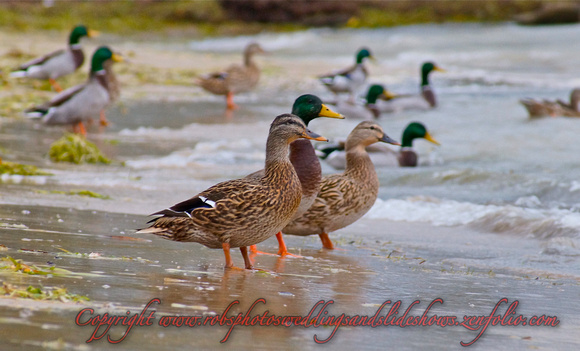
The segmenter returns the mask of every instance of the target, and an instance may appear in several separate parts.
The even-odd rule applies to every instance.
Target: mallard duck
[[[233,100],[234,94],[245,92],[254,88],[258,83],[260,76],[260,70],[252,58],[256,54],[262,54],[266,52],[256,43],[251,43],[244,49],[244,61],[243,65],[232,65],[224,71],[212,73],[199,78],[198,84],[205,90],[217,95],[226,95],[227,109],[231,110],[237,107]]]
[[[288,146],[299,138],[303,138],[323,141],[327,139],[309,131],[299,117],[289,114],[284,114],[277,117],[272,123],[267,141],[266,150],[265,173],[261,178],[248,177],[219,183],[191,198],[154,214],[160,216],[153,220],[152,226],[137,232],[154,234],[173,241],[190,242],[197,242],[210,248],[216,249],[223,248],[226,261],[225,268],[234,267],[229,250],[233,247],[239,247],[245,262],[245,269],[252,269],[252,263],[248,255],[247,246],[256,244],[276,234],[290,221],[300,204],[302,190],[299,178],[289,159]]]
[[[401,150],[397,152],[383,144],[376,144],[368,146],[367,150],[375,166],[385,167],[388,166],[414,167],[418,165],[418,157],[412,146],[415,139],[423,138],[437,145],[440,145],[430,134],[426,127],[421,122],[411,122],[404,130],[402,134],[402,141]],[[333,145],[329,145],[319,150],[323,159],[331,166],[336,169],[346,169],[346,163],[345,142],[340,142]]]
[[[313,203],[320,189],[321,173],[321,166],[314,149],[310,141],[303,139],[299,139],[290,144],[290,153],[289,158],[299,178],[302,189],[302,196],[300,205],[293,218],[297,218],[307,211]],[[306,94],[301,96],[295,100],[292,110],[292,114],[300,117],[307,127],[314,118],[323,117],[343,119],[345,117],[327,108],[318,97],[310,94]],[[278,255],[282,256],[291,255],[288,251],[282,236],[282,232],[276,234],[279,245]],[[266,172],[262,169],[249,175],[248,177],[257,178],[262,178]],[[250,247],[250,252],[259,253],[255,245]]]
[[[420,95],[397,95],[395,98],[386,100],[387,101],[379,100],[377,103],[378,110],[385,113],[398,112],[405,110],[419,109],[420,110],[428,110],[437,106],[436,98],[434,92],[429,83],[429,74],[434,71],[445,72],[445,71],[432,62],[426,62],[421,67],[421,76]]]
[[[98,48],[93,55],[90,70],[89,78],[86,83],[68,89],[60,93],[45,104],[26,110],[27,115],[32,118],[42,118],[43,123],[50,125],[73,125],[75,132],[86,135],[86,131],[83,122],[90,119],[99,114],[107,107],[118,92],[118,88],[114,86],[117,80],[111,77],[112,71],[108,65],[107,61],[122,62],[123,58],[119,55],[112,52],[110,48],[104,46]]]
[[[345,69],[320,76],[319,77],[320,82],[326,86],[331,91],[336,94],[343,93],[349,93],[351,97],[351,100],[354,100],[354,96],[358,90],[365,82],[369,73],[364,65],[365,58],[374,58],[368,48],[362,48],[357,52],[355,65]]]
[[[560,100],[552,101],[548,101],[546,100],[540,101],[532,99],[523,99],[519,101],[528,111],[530,118],[533,118],[551,116],[580,117],[580,89],[573,89],[570,95],[570,104],[566,103]]]
[[[388,100],[396,97],[397,96],[387,90],[381,85],[371,85],[369,88],[364,102],[353,102],[349,100],[341,99],[338,100],[335,105],[338,112],[349,118],[372,120],[377,118],[380,116],[380,112],[376,104],[382,99]]]
[[[19,68],[9,75],[16,78],[23,77],[27,77],[39,79],[48,79],[50,83],[57,92],[61,92],[62,89],[56,81],[57,78],[73,73],[84,63],[84,54],[80,43],[80,39],[86,36],[90,37],[94,37],[99,34],[97,31],[88,29],[85,25],[78,25],[71,32],[69,38],[68,48],[56,51],[22,64]]]
[[[283,230],[287,234],[305,236],[315,234],[319,235],[324,248],[333,249],[334,245],[327,234],[345,227],[353,223],[363,216],[372,206],[376,200],[379,188],[379,181],[373,164],[365,148],[366,147],[377,142],[383,142],[397,145],[401,145],[387,136],[379,125],[370,121],[364,121],[355,127],[346,140],[347,166],[344,173],[326,176],[322,178],[320,191],[317,196],[314,203],[305,214],[289,223]]]

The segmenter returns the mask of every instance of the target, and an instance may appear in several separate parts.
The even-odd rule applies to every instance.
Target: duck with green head
[[[397,97],[396,95],[387,90],[383,85],[376,84],[370,86],[364,101],[358,102],[354,102],[344,99],[340,99],[336,104],[336,108],[338,112],[349,118],[371,120],[378,118],[381,112],[377,106],[377,104],[384,100],[390,100]]]
[[[57,78],[70,74],[74,72],[81,67],[84,61],[84,54],[80,42],[83,37],[94,37],[99,34],[97,31],[88,29],[85,25],[79,25],[72,29],[69,37],[67,49],[59,50],[27,62],[23,64],[16,70],[11,73],[11,77],[19,78],[20,77],[26,77],[38,79],[49,80],[50,83],[57,92],[63,91],[56,81]]]
[[[62,92],[46,103],[26,110],[27,115],[32,118],[42,118],[43,123],[47,125],[73,125],[74,131],[86,135],[86,131],[83,122],[91,119],[96,116],[110,104],[112,100],[112,93],[117,88],[113,86],[116,80],[111,78],[112,71],[106,68],[110,61],[117,62],[122,62],[123,58],[118,54],[113,53],[110,48],[103,46],[97,49],[92,57],[89,78],[86,83],[68,89]]]
[[[385,101],[379,101],[377,104],[377,108],[382,112],[386,113],[397,112],[416,109],[421,110],[428,110],[437,107],[437,102],[434,91],[430,85],[429,78],[430,74],[435,71],[441,72],[445,72],[445,71],[432,62],[426,62],[421,67],[421,74],[420,95],[397,95],[396,98]]]
[[[368,71],[364,64],[365,59],[369,58],[373,58],[369,48],[361,48],[357,53],[355,58],[356,60],[354,65],[345,69],[320,76],[319,77],[320,82],[326,86],[329,90],[335,94],[344,93],[349,93],[353,101],[356,93],[364,84],[368,75]]]
[[[418,156],[413,147],[413,141],[421,138],[437,145],[440,145],[431,135],[425,126],[419,122],[411,122],[404,130],[402,134],[402,143],[399,153],[383,144],[376,144],[368,147],[367,151],[375,165],[381,167],[393,167],[397,166],[404,167],[414,167],[418,165]],[[318,150],[324,160],[331,166],[336,169],[345,169],[346,165],[346,155],[344,142],[340,142],[336,144],[327,146]]]
[[[320,189],[321,173],[321,166],[312,144],[309,140],[299,139],[290,144],[290,151],[289,158],[297,174],[301,184],[302,190],[302,196],[300,205],[293,218],[297,218],[307,211],[314,201]],[[320,117],[344,119],[344,116],[333,111],[323,104],[321,100],[317,96],[309,94],[305,94],[296,99],[292,108],[292,114],[297,116],[304,122],[306,126],[313,120]],[[279,245],[278,255],[283,256],[290,255],[287,249],[282,236],[283,230],[276,235]],[[250,178],[260,178],[264,176],[264,170],[260,170],[249,175]],[[256,253],[260,253],[254,245],[250,247],[250,251]]]

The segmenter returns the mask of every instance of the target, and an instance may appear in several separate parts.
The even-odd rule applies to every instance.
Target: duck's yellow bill
[[[390,100],[395,98],[399,96],[398,95],[387,90],[385,90],[382,94],[385,100]]]
[[[446,70],[441,68],[437,66],[435,66],[434,69],[435,71],[442,72],[447,72]]]
[[[335,112],[326,106],[327,105],[322,104],[322,106],[321,110],[318,115],[320,117],[325,117],[332,118],[343,119],[346,117],[339,113],[337,113]]]
[[[433,138],[429,133],[430,132],[426,132],[426,135],[425,133],[424,139],[425,139],[437,145],[440,145],[440,143]]]
[[[328,141],[328,139],[313,132],[309,130],[306,130],[305,133],[303,133],[302,137],[308,139],[319,141]]]
[[[100,34],[100,32],[95,30],[89,29],[88,32],[88,37],[98,37]]]
[[[115,53],[113,53],[112,58],[113,61],[116,62],[122,62],[124,61],[124,57],[122,55]]]

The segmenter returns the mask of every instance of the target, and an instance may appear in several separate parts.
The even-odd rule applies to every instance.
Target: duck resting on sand
[[[570,95],[570,103],[567,103],[560,100],[550,101],[545,100],[541,101],[527,98],[519,101],[528,111],[530,118],[535,118],[551,116],[554,117],[558,116],[573,117],[580,117],[580,89],[573,89]]]
[[[413,140],[423,138],[437,145],[440,145],[430,134],[425,126],[419,122],[411,122],[404,130],[402,134],[402,144],[399,152],[395,151],[384,144],[374,144],[367,147],[366,149],[374,165],[381,167],[394,167],[398,166],[405,167],[414,167],[418,165],[418,156],[413,147]],[[344,150],[344,140],[336,144],[326,146],[318,150],[322,154],[321,158],[328,164],[336,169],[345,169],[346,165],[346,154]]]
[[[299,208],[294,215],[293,219],[298,217],[305,213],[313,203],[320,189],[321,173],[321,168],[320,163],[313,147],[310,141],[305,139],[298,139],[290,144],[290,153],[289,158],[299,178],[302,189],[302,196]],[[344,119],[344,116],[334,112],[324,105],[317,96],[307,94],[301,96],[295,100],[292,110],[292,114],[300,117],[306,126],[314,119],[321,117]],[[279,245],[278,255],[283,257],[288,255],[295,256],[289,253],[286,246],[282,234],[283,231],[276,234]],[[264,176],[266,170],[262,169],[247,176],[254,178],[260,178]],[[250,248],[250,252],[255,253],[260,253],[254,244]]]
[[[229,248],[239,247],[244,260],[246,269],[253,269],[253,265],[248,255],[247,247],[263,241],[281,231],[292,218],[300,205],[302,190],[299,178],[288,156],[288,148],[291,143],[300,138],[325,141],[326,139],[308,130],[300,118],[290,114],[284,114],[277,117],[271,125],[266,145],[265,174],[260,178],[248,177],[219,183],[191,198],[152,215],[160,216],[152,220],[151,226],[138,232],[158,235],[165,239],[182,242],[196,242],[214,249],[223,249],[227,268],[234,268]]]
[[[246,92],[253,89],[258,83],[260,76],[260,70],[253,58],[255,54],[262,54],[267,53],[256,43],[251,43],[244,49],[244,60],[243,65],[233,64],[224,71],[212,73],[199,77],[197,84],[207,91],[217,95],[226,95],[227,110],[231,110],[238,107],[233,100],[234,94]]]
[[[80,39],[86,36],[91,37],[95,37],[99,34],[97,31],[88,29],[84,24],[74,27],[70,34],[67,49],[59,50],[37,58],[22,64],[19,68],[11,73],[10,76],[15,78],[26,77],[38,79],[49,80],[50,83],[57,92],[61,92],[63,90],[56,81],[57,78],[70,74],[74,72],[81,67],[84,61],[84,54],[80,43]]]
[[[346,147],[347,166],[344,173],[326,176],[322,178],[320,191],[313,204],[305,214],[289,223],[284,229],[285,234],[305,236],[314,234],[318,234],[322,242],[324,248],[333,250],[334,246],[327,233],[341,229],[357,221],[372,207],[377,197],[379,188],[379,181],[373,164],[365,148],[370,145],[379,142],[389,143],[395,145],[401,145],[385,134],[380,125],[370,121],[365,121],[357,125],[347,138]]]
[[[42,122],[47,125],[72,125],[75,132],[86,136],[86,131],[83,122],[87,121],[100,114],[114,99],[118,93],[117,81],[114,77],[108,61],[117,62],[122,62],[123,58],[118,54],[113,53],[110,48],[103,46],[97,49],[93,55],[90,69],[89,78],[86,83],[68,89],[58,94],[51,100],[41,105],[29,109],[25,111],[26,115],[30,118],[42,118]]]
[[[364,84],[368,75],[368,71],[363,63],[366,58],[373,58],[369,48],[361,48],[357,53],[356,60],[354,65],[345,69],[320,76],[319,77],[320,82],[326,86],[329,90],[335,94],[344,93],[349,93],[352,101],[354,101],[354,97],[356,93]]]

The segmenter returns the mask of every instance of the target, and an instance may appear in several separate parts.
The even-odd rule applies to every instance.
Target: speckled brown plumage
[[[353,223],[364,215],[372,206],[377,198],[379,183],[376,172],[365,147],[379,141],[398,144],[385,135],[381,127],[375,123],[367,121],[360,123],[350,134],[346,142],[347,162],[347,168],[343,174],[337,174],[323,177],[320,191],[311,207],[305,214],[289,223],[284,229],[285,233],[295,235],[306,235],[328,233],[345,227]]]
[[[202,88],[216,95],[227,95],[229,92],[235,94],[248,91],[254,88],[258,83],[260,76],[260,69],[253,60],[253,56],[258,53],[264,53],[263,49],[256,43],[251,43],[246,48],[244,52],[244,65],[232,65],[222,72],[216,72],[200,77],[199,84]]]
[[[272,124],[267,142],[265,171],[263,177],[251,177],[223,182],[215,185],[184,202],[179,203],[166,210],[158,212],[162,217],[155,219],[152,226],[139,232],[156,234],[170,240],[179,241],[197,242],[211,248],[222,248],[225,243],[231,247],[243,247],[261,242],[280,231],[291,219],[298,207],[301,199],[301,184],[288,157],[288,144],[302,137],[313,138],[319,136],[307,131],[306,126],[297,116],[286,114],[277,117]]]

